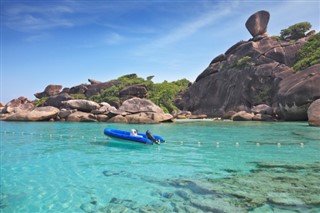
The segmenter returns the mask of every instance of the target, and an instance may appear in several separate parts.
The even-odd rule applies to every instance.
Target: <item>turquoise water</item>
[[[130,125],[126,124],[46,122],[42,123],[22,122],[1,122],[1,186],[0,208],[1,212],[320,212],[320,128],[309,127],[307,123],[280,123],[213,121],[202,121],[200,122],[184,122],[155,125]],[[108,138],[102,134],[105,127],[127,130],[135,128],[144,133],[148,129],[155,134],[164,137],[168,143],[158,145],[133,144]]]

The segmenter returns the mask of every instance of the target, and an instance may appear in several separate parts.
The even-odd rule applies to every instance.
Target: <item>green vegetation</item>
[[[181,80],[170,82],[165,81],[161,83],[153,84],[152,83],[152,87],[149,91],[149,93],[147,97],[149,99],[154,103],[159,106],[166,112],[172,112],[172,111],[177,109],[177,108],[173,103],[174,100],[179,91],[184,90],[185,90],[190,82],[186,79],[181,79]]]
[[[241,58],[237,61],[236,66],[240,68],[243,68],[249,65],[250,65],[252,64],[248,61],[252,58],[249,56],[245,56]]]
[[[44,98],[33,100],[33,103],[36,108],[37,107],[41,106],[48,98],[49,97],[42,97]]]
[[[70,96],[74,99],[85,99],[83,100],[87,99],[85,95],[83,94],[70,94]]]
[[[255,103],[255,105],[258,104],[266,103],[267,105],[270,101],[270,97],[271,99],[270,93],[270,89],[269,87],[265,85],[261,89],[257,94],[258,95],[255,95],[253,99]]]
[[[310,37],[310,38],[306,43],[298,52],[298,59],[293,68],[296,71],[300,71],[305,69],[315,64],[316,64],[320,63],[320,33],[317,33]]]
[[[290,39],[297,40],[304,37],[306,32],[311,29],[312,25],[308,22],[301,22],[299,23],[298,23],[289,27],[286,29],[281,30],[280,34],[280,38],[283,40]]]
[[[163,83],[153,83],[152,78],[155,76],[149,76],[145,79],[139,77],[135,74],[125,75],[120,77],[114,81],[116,85],[102,91],[101,94],[93,96],[89,99],[99,103],[104,102],[115,102],[120,103],[125,100],[120,100],[119,94],[120,90],[129,85],[142,84],[146,86],[148,90],[147,99],[149,99],[157,105],[161,107],[165,112],[170,112],[178,108],[173,104],[173,100],[180,90],[185,90],[190,82],[186,79],[182,79],[177,81],[171,82],[164,81]]]

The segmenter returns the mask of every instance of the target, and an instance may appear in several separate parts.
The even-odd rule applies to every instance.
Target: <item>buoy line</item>
[[[1,134],[6,135],[23,135],[27,136],[27,135],[36,137],[37,136],[41,138],[49,138],[50,140],[53,139],[60,139],[58,140],[67,139],[91,139],[95,141],[100,140],[111,140],[107,137],[100,137],[92,136],[94,137],[83,136],[85,135],[78,136],[63,134],[57,134],[47,133],[49,134],[38,133],[30,132],[32,133],[23,132],[5,131],[1,131]]]
[[[49,133],[47,134],[30,132],[25,132],[5,131],[1,131],[0,133],[3,135],[27,136],[27,135],[35,137],[37,136],[41,138],[49,138],[50,140],[59,138],[57,139],[61,140],[66,139],[79,139],[83,140],[86,139],[92,140],[95,142],[102,140],[105,141],[109,141],[113,139],[109,137],[101,137],[93,136],[91,137],[83,135],[77,135],[59,134],[55,134]],[[216,148],[230,146],[240,147],[244,145],[243,144],[237,141],[232,144],[225,144],[218,141],[218,142],[214,141],[210,143],[211,142],[206,142],[196,141],[192,142],[178,141],[167,141],[162,144],[170,144],[184,146],[189,146],[191,145],[200,147],[203,145],[212,145],[216,147]],[[255,145],[256,147],[260,147],[263,145],[274,145],[279,148],[281,148],[283,144],[279,142],[275,143],[265,144],[258,142],[256,142]],[[305,145],[306,144],[302,142],[295,144],[304,149]],[[243,146],[247,146],[250,144],[243,143],[246,144]],[[292,144],[286,145],[283,146],[288,146]]]

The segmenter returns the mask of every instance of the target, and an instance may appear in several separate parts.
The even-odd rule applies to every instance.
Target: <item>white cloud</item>
[[[103,38],[103,43],[109,45],[115,45],[120,43],[124,41],[125,39],[125,38],[117,33],[113,32],[107,35]]]
[[[186,20],[178,26],[176,26],[174,30],[167,32],[161,34],[163,35],[153,40],[149,43],[141,47],[136,53],[138,55],[145,55],[157,50],[180,41],[196,33],[204,28],[214,24],[218,21],[232,13],[233,8],[239,4],[236,0],[230,4],[223,4],[218,7],[208,7],[207,11],[203,11],[202,15],[196,17],[192,20]]]

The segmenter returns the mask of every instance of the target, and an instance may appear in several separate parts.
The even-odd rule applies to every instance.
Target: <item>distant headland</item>
[[[69,88],[65,88],[61,85],[48,85],[43,91],[35,94],[36,100],[32,101],[22,96],[12,100],[6,104],[0,103],[0,119],[6,121],[55,121],[88,122],[147,123],[171,122],[175,119],[191,118],[230,119],[237,121],[308,121],[310,126],[320,126],[320,33],[313,30],[308,22],[302,22],[281,31],[280,36],[269,36],[267,30],[270,14],[266,11],[259,11],[249,17],[245,25],[252,36],[251,40],[237,42],[225,52],[214,58],[206,69],[197,77],[196,81],[192,83],[185,79],[172,82],[165,82],[157,84],[152,82],[152,76],[143,79],[134,74],[127,75],[105,82],[89,79],[90,84],[82,84]]]

